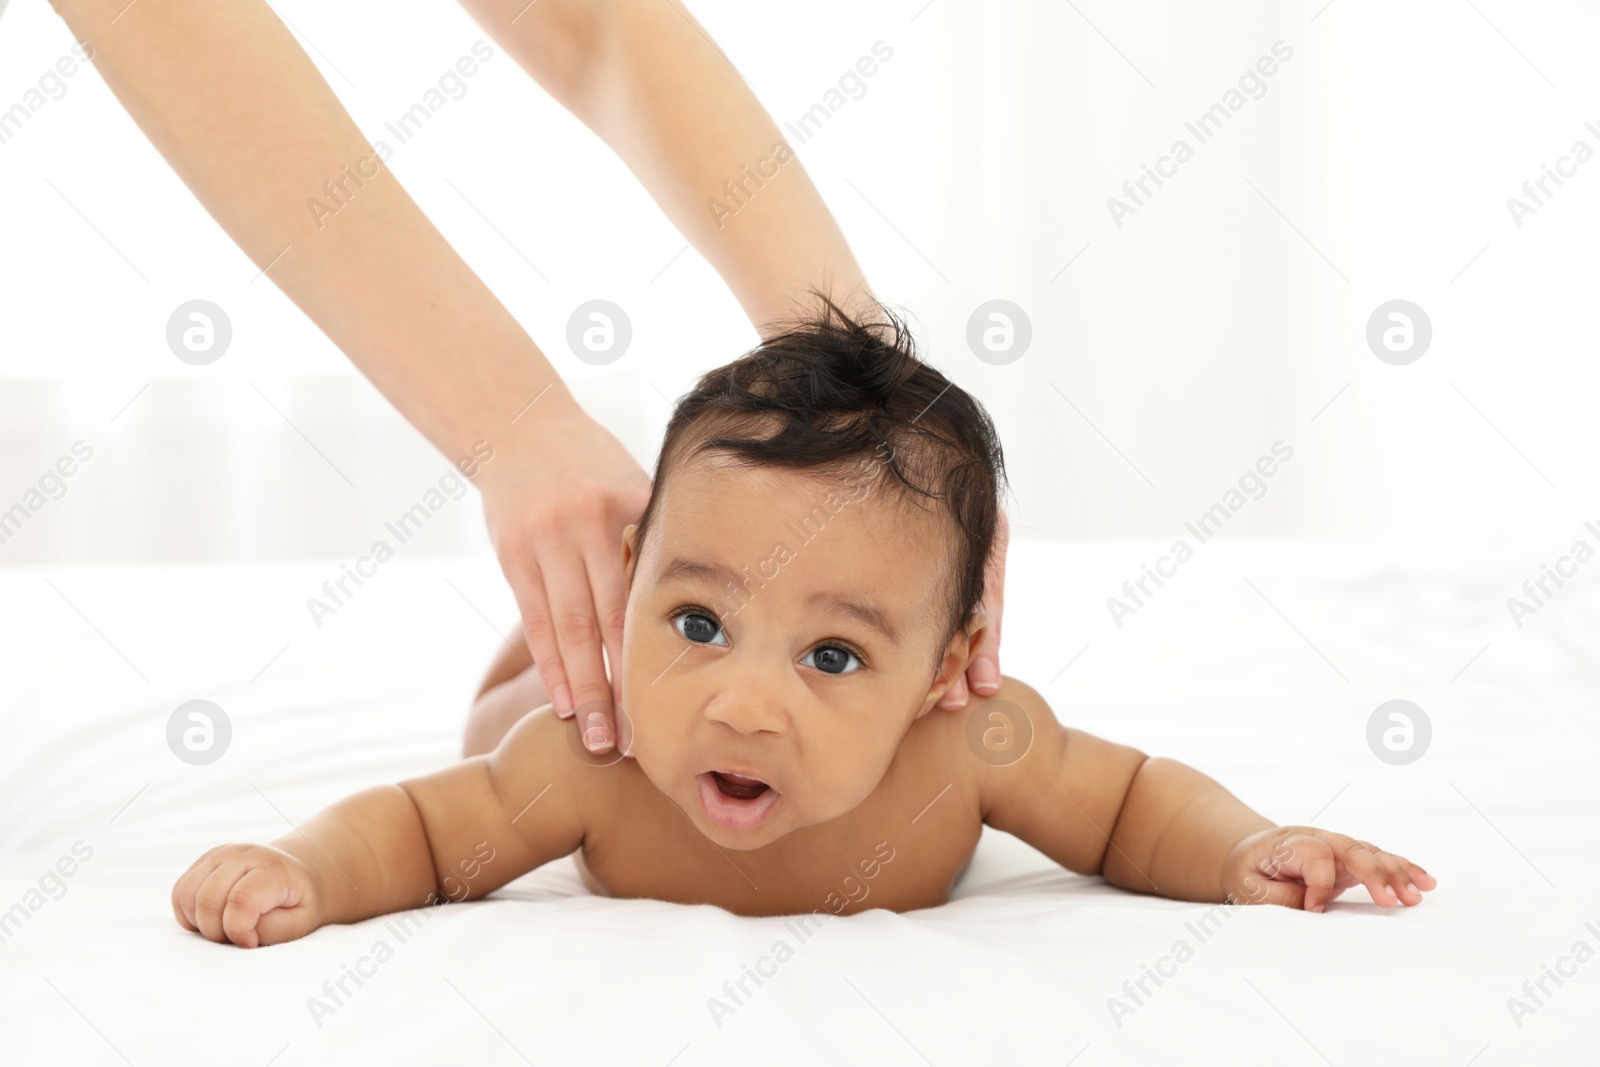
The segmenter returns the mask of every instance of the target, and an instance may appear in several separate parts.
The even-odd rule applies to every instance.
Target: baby
[[[1196,902],[1270,903],[1319,912],[1346,888],[1362,883],[1378,905],[1417,905],[1436,880],[1409,860],[1332,831],[1272,824],[1196,769],[1061,725],[1040,694],[1015,678],[959,714],[934,707],[982,642],[984,570],[995,536],[1004,463],[991,421],[974,399],[917,358],[902,322],[880,308],[856,318],[829,302],[825,311],[706,376],[678,403],[665,435],[647,508],[619,545],[628,587],[617,708],[628,756],[589,754],[578,736],[584,716],[557,718],[531,669],[490,681],[473,712],[475,724],[515,721],[494,750],[421,778],[366,790],[333,805],[272,845],[230,844],[209,850],[178,879],[171,897],[178,922],[210,939],[252,948],[300,938],[317,929],[435,903],[479,898],[537,867],[572,854],[594,893],[716,905],[745,916],[917,909],[945,903],[987,825],[1012,833],[1065,867],[1131,890]]]

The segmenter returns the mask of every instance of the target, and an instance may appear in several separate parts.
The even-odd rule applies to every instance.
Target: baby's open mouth
[[[715,824],[731,829],[748,829],[757,826],[768,818],[780,797],[780,793],[766,782],[759,779],[725,771],[708,771],[697,776],[699,798],[706,817]]]
[[[720,791],[726,795],[740,800],[752,800],[771,787],[768,784],[759,780],[721,772],[713,771],[711,774]]]

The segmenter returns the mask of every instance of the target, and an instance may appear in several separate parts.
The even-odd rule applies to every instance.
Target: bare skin
[[[984,618],[976,614],[944,640],[942,519],[892,505],[874,480],[837,482],[791,471],[728,468],[712,458],[694,458],[673,471],[648,536],[626,529],[620,552],[629,591],[622,664],[634,759],[593,755],[549,706],[524,714],[540,691],[527,671],[497,680],[478,698],[484,719],[518,719],[497,748],[431,775],[365,791],[338,803],[272,845],[226,845],[206,853],[176,882],[172,901],[179,923],[210,938],[251,947],[299,938],[317,928],[438,902],[477,898],[546,863],[575,853],[593,892],[714,905],[745,915],[922,908],[945,902],[986,825],[1012,833],[1066,868],[1128,889],[1188,901],[1270,903],[1316,911],[1348,887],[1362,883],[1379,905],[1416,905],[1435,880],[1409,860],[1326,830],[1274,825],[1195,769],[1064,726],[1036,691],[1012,677],[969,715],[930,714],[984,640]],[[804,539],[794,533],[798,519],[814,520]]]
[[[562,716],[586,708],[586,737],[596,752],[614,749],[613,688],[604,657],[619,658],[624,588],[611,547],[649,499],[649,478],[611,433],[587,416],[538,346],[431,224],[359,129],[288,28],[265,0],[51,0],[128,113],[228,235],[434,445],[481,489],[491,541],[513,592],[538,667]],[[751,90],[692,15],[674,0],[461,0],[464,6],[506,54],[616,152],[684,236],[716,268],[761,336],[770,336],[820,288],[846,304],[870,295],[861,267],[799,159],[790,158],[731,219],[707,210],[726,182],[772,154],[782,135]],[[972,693],[989,694],[998,683],[999,598],[986,605],[996,624],[970,675]],[[332,219],[316,217],[305,206],[331,179],[349,199]],[[945,707],[963,707],[969,680],[961,679],[945,697]],[[487,447],[494,461],[471,463]]]

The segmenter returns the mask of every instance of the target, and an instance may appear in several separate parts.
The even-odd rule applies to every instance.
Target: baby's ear
[[[944,647],[938,669],[918,718],[932,710],[954,682],[965,674],[968,665],[981,646],[987,631],[987,616],[981,612],[974,612]]]
[[[626,585],[631,588],[632,579],[638,556],[637,547],[637,538],[638,526],[635,522],[624,527],[621,544],[622,560]]]
[[[980,610],[972,613],[962,631],[957,634],[957,640],[964,638],[964,653],[961,668],[963,674],[982,645],[987,635],[988,623],[987,615]]]

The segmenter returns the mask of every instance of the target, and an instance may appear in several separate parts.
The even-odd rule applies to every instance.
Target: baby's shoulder
[[[588,751],[582,743],[576,718],[559,718],[552,705],[547,704],[522,717],[487,758],[495,790],[503,797],[530,798],[524,811],[536,804],[582,816],[586,823],[603,814],[622,789],[639,773],[635,762],[614,751],[599,756]]]
[[[935,708],[914,723],[896,760],[903,772],[914,778],[938,778],[972,797],[981,809],[994,791],[1048,761],[1059,745],[1061,726],[1045,699],[1031,686],[1007,675],[997,691],[986,698],[974,693],[965,708],[953,711]]]
[[[1043,697],[1029,685],[1013,677],[1005,676],[996,692],[986,697],[973,693],[964,708],[956,711],[935,708],[916,722],[906,739],[926,750],[925,755],[939,753],[971,756],[977,766],[1004,766],[1013,764],[1028,756],[1036,738],[1059,725],[1056,717]]]

